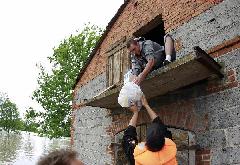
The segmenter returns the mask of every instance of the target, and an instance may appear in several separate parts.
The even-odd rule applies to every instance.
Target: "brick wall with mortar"
[[[80,104],[86,99],[88,99],[94,96],[106,88],[106,74],[104,73],[94,78],[92,81],[90,81],[79,89],[75,95],[73,102],[74,102],[73,109],[72,120],[71,139],[72,145],[75,150],[79,152],[79,158],[86,164],[111,164],[112,160],[112,155],[107,152],[107,147],[111,142],[111,138],[112,137],[108,136],[106,128],[108,127],[112,121],[112,119],[110,115],[110,111],[106,109],[93,107],[83,106]]]
[[[105,109],[81,106],[81,100],[90,98],[105,88],[105,60],[104,53],[110,44],[124,36],[130,36],[143,25],[160,13],[165,21],[165,29],[171,33],[178,42],[178,58],[192,51],[191,48],[196,45],[200,46],[224,65],[225,79],[218,81],[205,81],[160,97],[151,100],[151,104],[167,125],[174,126],[194,131],[197,135],[197,143],[201,147],[196,153],[196,164],[235,164],[240,162],[238,157],[239,153],[240,135],[240,112],[239,101],[240,91],[239,87],[240,73],[240,43],[239,35],[240,23],[239,19],[240,13],[239,0],[228,0],[223,2],[217,1],[202,1],[196,3],[203,7],[197,8],[195,2],[189,3],[189,6],[195,6],[195,10],[190,10],[192,13],[190,18],[186,12],[179,21],[172,21],[171,17],[166,17],[166,12],[171,5],[164,4],[166,1],[159,1],[147,2],[139,1],[137,6],[134,5],[137,1],[130,1],[129,5],[124,9],[123,13],[116,22],[102,44],[97,55],[92,60],[78,84],[74,93],[73,129],[72,133],[73,145],[76,150],[80,152],[80,157],[87,164],[111,164],[113,157],[111,150],[108,146],[113,140],[113,134],[122,130],[127,126],[130,116],[127,111],[119,110],[112,111]],[[149,121],[145,112],[141,112],[139,123],[143,123]],[[137,12],[144,13],[144,17],[138,14],[133,16]],[[151,3],[156,4],[151,6],[151,11],[148,10]],[[96,63],[102,64],[102,69]],[[147,15],[145,11],[149,11]],[[125,17],[129,15],[129,19]],[[130,21],[123,21],[125,19]]]
[[[186,0],[178,2],[179,1],[157,0],[147,0],[149,1],[141,0],[130,0],[130,1],[116,21],[99,48],[98,51],[91,61],[81,78],[77,85],[77,89],[78,88],[102,73],[106,71],[106,50],[108,50],[109,46],[124,37],[131,37],[133,33],[140,29],[141,27],[145,25],[157,16],[161,15],[164,21],[165,31],[167,32],[171,31],[175,29],[179,26],[189,21],[189,20],[215,5],[221,2],[220,0],[198,0],[192,1]]]

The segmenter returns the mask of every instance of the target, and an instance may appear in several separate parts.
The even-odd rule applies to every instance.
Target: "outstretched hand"
[[[138,85],[140,85],[141,81],[142,81],[140,77],[138,75],[134,80],[133,82]]]

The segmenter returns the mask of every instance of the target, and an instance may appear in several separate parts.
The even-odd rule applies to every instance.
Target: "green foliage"
[[[0,97],[0,126],[1,128],[9,133],[10,131],[17,132],[17,130],[22,130],[23,128],[23,123],[19,115],[19,113],[16,104],[12,103],[9,98],[8,98],[6,94],[1,94]]]
[[[30,106],[28,110],[26,110],[26,113],[24,117],[24,129],[25,131],[38,133],[38,129],[40,128],[40,119],[39,119],[41,115],[41,113],[39,112],[37,112],[31,107]]]
[[[83,66],[87,59],[90,53],[93,49],[99,39],[102,30],[95,26],[90,26],[88,23],[80,33],[76,35],[72,35],[67,39],[63,40],[57,48],[54,48],[54,52],[52,56],[48,57],[49,61],[53,66],[51,73],[48,73],[45,68],[41,65],[39,66],[40,70],[38,79],[38,83],[39,87],[33,92],[33,97],[37,102],[41,104],[45,111],[41,116],[44,120],[41,124],[41,128],[40,132],[50,137],[70,136],[70,120],[71,110],[72,92],[72,88],[75,82],[80,70]]]

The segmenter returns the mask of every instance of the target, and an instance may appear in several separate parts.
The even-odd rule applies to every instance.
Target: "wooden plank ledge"
[[[210,56],[203,50],[199,47],[194,47],[194,52],[179,59],[173,62],[168,65],[158,69],[150,73],[146,79],[141,83],[141,88],[147,99],[152,98],[158,96],[163,95],[167,93],[197,82],[209,78],[222,78],[223,76],[221,70],[221,66]],[[118,96],[120,91],[123,84],[119,84],[111,87],[89,100],[87,100],[86,105],[91,106],[104,108],[108,108],[110,109],[120,107],[117,101]]]

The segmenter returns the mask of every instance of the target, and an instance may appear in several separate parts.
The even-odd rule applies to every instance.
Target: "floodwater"
[[[41,137],[36,134],[32,133],[24,132],[20,132],[19,134],[13,133],[7,134],[6,132],[0,131],[0,165],[35,165],[40,156],[44,153],[48,153],[48,152],[56,149],[65,148],[70,148],[70,138],[48,139],[50,138],[45,137]]]

